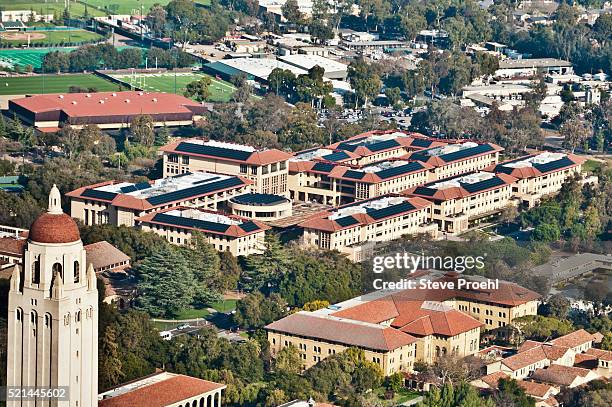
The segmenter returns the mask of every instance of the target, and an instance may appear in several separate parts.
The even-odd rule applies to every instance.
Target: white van
[[[163,340],[167,340],[168,341],[172,339],[172,335],[173,336],[171,331],[160,331],[159,334]]]

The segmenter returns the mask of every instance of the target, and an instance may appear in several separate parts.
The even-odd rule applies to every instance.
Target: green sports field
[[[123,75],[111,75],[116,79],[120,80],[129,85],[150,91],[156,91],[170,93],[175,93],[175,73],[163,73],[161,74],[145,74]],[[211,94],[211,102],[228,102],[236,88],[233,85],[227,82],[219,80],[213,77],[210,77],[212,81],[210,88]],[[205,76],[205,74],[186,72],[176,74],[176,94],[183,94],[185,90],[186,85]]]
[[[67,93],[70,86],[78,86],[84,88],[94,88],[99,91],[115,91],[119,90],[120,86],[95,75],[91,74],[48,75],[40,75],[25,77],[16,77],[0,78],[0,95],[19,95],[30,94],[53,93]]]
[[[79,29],[75,30],[64,30],[50,31],[44,30],[21,32],[8,32],[0,33],[1,42],[8,43],[12,46],[18,46],[28,44],[28,35],[30,38],[30,46],[60,45],[66,43],[71,43],[71,45],[77,45],[74,43],[80,43],[98,41],[104,39],[101,35],[93,32]]]
[[[61,17],[65,7],[64,0],[42,0],[0,0],[0,9],[9,10],[33,10],[37,13],[41,14],[54,14]],[[86,8],[84,4],[72,0],[68,3],[69,7],[69,11],[72,16],[84,16]],[[97,10],[93,7],[87,6],[87,14],[94,17],[103,16],[107,13]]]
[[[142,4],[143,13],[146,14],[151,7],[157,3],[163,6],[167,5],[171,0],[80,0],[81,3],[87,4],[92,8],[97,9],[98,12],[102,12],[113,14],[140,14],[140,8]],[[195,2],[204,5],[210,5],[210,0],[195,0]]]

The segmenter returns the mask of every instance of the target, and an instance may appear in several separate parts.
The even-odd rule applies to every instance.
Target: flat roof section
[[[230,201],[240,204],[258,206],[269,206],[278,205],[278,204],[287,202],[290,200],[287,198],[282,196],[270,194],[256,193],[251,193],[247,194],[241,195],[230,199]]]

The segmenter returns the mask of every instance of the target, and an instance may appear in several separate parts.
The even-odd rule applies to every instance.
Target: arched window
[[[75,322],[80,322],[81,320],[81,312],[80,310],[75,313]]]
[[[199,407],[206,407],[204,406],[205,400],[204,402],[204,397],[201,397],[199,403]]]
[[[59,263],[54,263],[52,267],[52,275],[54,279],[55,275],[59,273],[59,274],[63,281],[64,276],[63,275],[62,265]]]
[[[436,346],[435,351],[436,357],[439,357],[440,355],[440,347],[438,346]]]
[[[17,308],[15,312],[16,312],[16,317],[17,321],[21,322],[23,319],[23,310],[21,308]]]
[[[33,284],[39,284],[40,282],[40,261],[38,257],[35,260],[32,265],[32,275],[31,279]]]
[[[44,317],[44,321],[46,329],[47,328],[51,328],[52,320],[52,318],[50,314],[48,313],[46,313]]]
[[[74,283],[79,283],[80,279],[80,265],[78,261],[74,261]]]
[[[445,356],[447,353],[447,349],[448,348],[444,347],[442,349],[442,354]]]
[[[197,407],[197,400],[193,400],[192,405],[192,407]]]

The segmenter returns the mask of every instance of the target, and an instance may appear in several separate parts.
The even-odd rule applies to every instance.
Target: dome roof
[[[29,239],[34,242],[41,243],[50,243],[55,244],[76,242],[80,240],[80,235],[78,227],[75,221],[68,214],[53,214],[47,212],[38,217],[31,226],[29,234]]]
[[[76,242],[80,240],[80,233],[76,222],[68,215],[64,213],[61,208],[61,196],[58,188],[54,184],[49,195],[49,202],[48,211],[39,216],[33,223],[29,232],[29,239],[34,242],[56,244]]]

